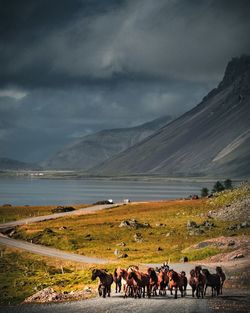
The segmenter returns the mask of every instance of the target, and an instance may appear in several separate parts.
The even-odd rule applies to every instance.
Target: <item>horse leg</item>
[[[204,294],[205,297],[206,295],[207,285],[205,285]]]
[[[177,287],[175,287],[175,299],[177,299]]]
[[[183,287],[181,286],[179,286],[179,289],[181,293],[181,297],[183,297],[184,296],[183,291]]]

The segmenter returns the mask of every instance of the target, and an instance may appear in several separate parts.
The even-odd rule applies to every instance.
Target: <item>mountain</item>
[[[177,176],[204,176],[239,177],[250,177],[250,56],[243,56],[239,58],[233,58],[227,65],[222,82],[203,99],[201,103],[191,110],[162,128],[146,139],[109,160],[94,168],[91,172],[100,175],[129,175],[133,174]]]
[[[12,159],[8,158],[0,157],[0,170],[40,170],[41,168],[41,167],[35,164],[27,163]]]
[[[150,135],[167,123],[172,119],[168,115],[136,127],[104,130],[91,135],[85,136],[60,150],[60,151],[41,164],[44,168],[51,169],[77,169],[86,170],[96,165],[126,149],[132,146]]]

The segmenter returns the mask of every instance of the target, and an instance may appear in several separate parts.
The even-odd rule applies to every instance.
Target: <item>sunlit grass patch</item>
[[[4,205],[0,206],[0,223],[4,223],[30,217],[41,216],[49,214],[52,214],[52,210],[58,206],[31,206],[27,205],[23,206],[14,206],[6,204],[7,205]],[[83,208],[88,206],[90,205],[82,204],[78,204],[74,205],[69,205],[72,206],[76,209]]]

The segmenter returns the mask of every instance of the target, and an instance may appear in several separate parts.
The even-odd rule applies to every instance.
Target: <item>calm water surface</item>
[[[200,195],[200,189],[205,186],[211,188],[211,183],[192,182],[182,181],[127,181],[117,180],[119,181],[107,180],[76,179],[68,180],[42,179],[21,177],[23,178],[0,178],[0,204],[9,203],[15,205],[61,205],[77,203],[92,203],[99,200],[112,199],[116,202],[122,201],[128,198],[132,201],[157,200],[183,198],[195,193]]]

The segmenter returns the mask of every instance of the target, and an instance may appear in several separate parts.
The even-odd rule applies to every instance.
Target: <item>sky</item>
[[[249,31],[250,27],[250,1],[246,0],[95,0],[0,0],[0,157],[7,157],[30,162],[38,162],[47,158],[65,145],[83,136],[103,129],[134,126],[165,115],[176,117],[198,104],[207,93],[219,83],[223,76],[226,65],[233,57],[250,53]]]

